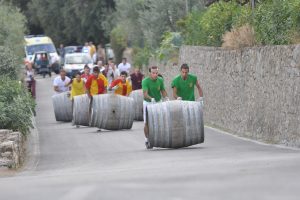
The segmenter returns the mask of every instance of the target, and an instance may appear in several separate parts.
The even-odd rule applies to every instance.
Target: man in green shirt
[[[182,64],[180,69],[181,73],[181,74],[175,77],[172,82],[173,94],[174,98],[179,100],[194,101],[195,101],[194,89],[195,85],[197,87],[200,98],[201,103],[203,104],[203,93],[199,83],[196,76],[191,74],[189,74],[189,66],[186,64]]]
[[[145,127],[144,126],[145,140],[145,144],[147,148],[147,149],[151,149],[152,147],[148,140],[149,131],[148,130],[148,125],[146,119],[146,106],[152,103],[160,102],[162,100],[162,96],[166,100],[168,100],[167,93],[165,90],[163,79],[160,77],[158,77],[158,68],[157,66],[153,66],[149,69],[150,75],[150,76],[143,79],[142,84],[143,94],[144,98],[143,105],[143,112]]]

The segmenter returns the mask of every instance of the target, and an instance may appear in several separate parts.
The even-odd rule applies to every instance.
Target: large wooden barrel
[[[132,98],[114,94],[102,94],[93,96],[90,126],[95,127],[101,128],[109,130],[131,129],[133,124],[134,116],[134,101]]]
[[[61,121],[68,122],[72,121],[72,102],[68,94],[69,94],[68,92],[64,92],[62,93],[53,95],[52,98],[52,99],[54,110],[56,121]]]
[[[150,143],[153,147],[172,148],[178,148],[185,147],[196,144],[204,142],[204,135],[203,112],[202,105],[198,102],[184,101],[175,100],[177,101],[169,101],[155,104],[151,104],[147,106],[147,123],[149,127],[149,139]]]
[[[90,116],[90,98],[88,97],[89,96],[85,94],[83,95],[74,96],[73,109],[73,123],[74,125],[78,125],[89,126]]]
[[[134,107],[135,105],[134,112],[134,120],[141,121],[143,121],[143,93],[142,89],[138,90],[135,90],[131,92],[129,96],[133,98],[134,100]]]

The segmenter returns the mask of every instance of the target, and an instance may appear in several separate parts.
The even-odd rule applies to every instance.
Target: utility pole
[[[253,12],[255,8],[255,0],[251,0],[251,5]]]
[[[255,0],[251,0],[252,16],[252,20],[254,20],[255,4]]]
[[[188,15],[189,11],[189,7],[188,3],[189,5],[188,0],[185,0],[185,5],[186,3],[185,7],[186,5],[186,15]]]

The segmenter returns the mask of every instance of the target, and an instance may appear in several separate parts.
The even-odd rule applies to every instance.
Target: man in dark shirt
[[[132,84],[132,90],[137,90],[142,88],[142,85],[141,84],[144,77],[145,76],[141,73],[139,68],[136,68],[134,74],[133,72],[130,76]]]

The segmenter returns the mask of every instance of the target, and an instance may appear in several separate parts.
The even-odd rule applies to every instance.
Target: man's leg
[[[143,104],[143,111],[144,127],[145,143],[145,145],[147,149],[151,149],[153,148],[150,143],[148,137],[149,139],[149,129],[146,117],[146,110],[147,104],[149,104],[148,102],[144,101]]]

